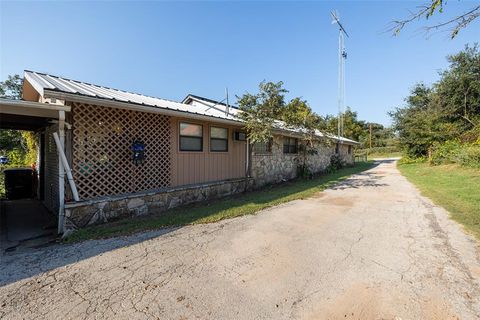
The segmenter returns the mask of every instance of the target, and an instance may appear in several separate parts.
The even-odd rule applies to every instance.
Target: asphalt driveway
[[[448,219],[447,213],[419,195],[418,191],[400,175],[392,161],[386,161],[366,172],[354,176],[343,183],[310,199],[295,201],[256,214],[217,223],[144,233],[134,236],[57,246],[0,256],[0,318],[13,319],[330,319],[480,319],[480,256],[477,242],[463,232],[459,225]]]

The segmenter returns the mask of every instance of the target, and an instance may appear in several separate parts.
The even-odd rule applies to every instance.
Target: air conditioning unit
[[[241,131],[235,131],[234,134],[234,140],[237,141],[246,141],[247,137],[246,133]]]

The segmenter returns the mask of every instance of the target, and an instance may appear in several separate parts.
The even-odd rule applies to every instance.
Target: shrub
[[[462,144],[457,141],[448,141],[442,144],[438,144],[433,147],[431,155],[430,164],[435,165],[448,164],[455,163],[464,166],[469,167],[480,168],[480,145],[475,143],[471,144]]]
[[[458,158],[460,151],[461,153],[462,145],[457,141],[448,141],[441,144],[437,144],[433,146],[430,160],[430,164],[435,165],[455,163],[458,162]]]
[[[325,172],[332,173],[340,169],[346,165],[339,154],[333,154],[330,158],[330,163]]]
[[[397,162],[400,164],[407,164],[422,163],[426,161],[426,158],[424,157],[413,157],[406,155],[405,155]]]
[[[8,167],[21,167],[26,165],[25,160],[26,156],[24,151],[18,148],[15,148],[7,153],[7,156],[9,160]]]
[[[472,144],[474,145],[468,145],[463,147],[457,156],[458,158],[457,160],[459,164],[463,166],[476,168],[480,168],[480,145]]]
[[[308,167],[307,165],[306,165],[301,164],[297,165],[297,177],[304,179],[309,179],[313,177],[313,175],[311,171]]]

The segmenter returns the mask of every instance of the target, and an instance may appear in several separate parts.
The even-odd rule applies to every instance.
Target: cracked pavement
[[[378,166],[308,199],[295,201],[263,211],[254,216],[246,216],[216,223],[147,232],[127,237],[90,241],[69,245],[57,245],[29,251],[0,255],[0,319],[320,319],[480,319],[480,257],[478,243],[457,224],[448,218],[448,213],[425,198],[398,172],[393,161],[382,161]]]

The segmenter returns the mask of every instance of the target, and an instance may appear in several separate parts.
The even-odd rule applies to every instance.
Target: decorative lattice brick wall
[[[171,144],[171,136],[170,117],[162,115],[86,104],[75,103],[72,108],[73,122],[73,163],[72,168],[74,177],[81,199],[86,199],[103,196],[137,192],[171,186],[171,166],[170,152]],[[132,143],[137,139],[142,141],[145,145],[145,160],[143,164],[135,165],[132,159],[133,154],[131,150]]]

